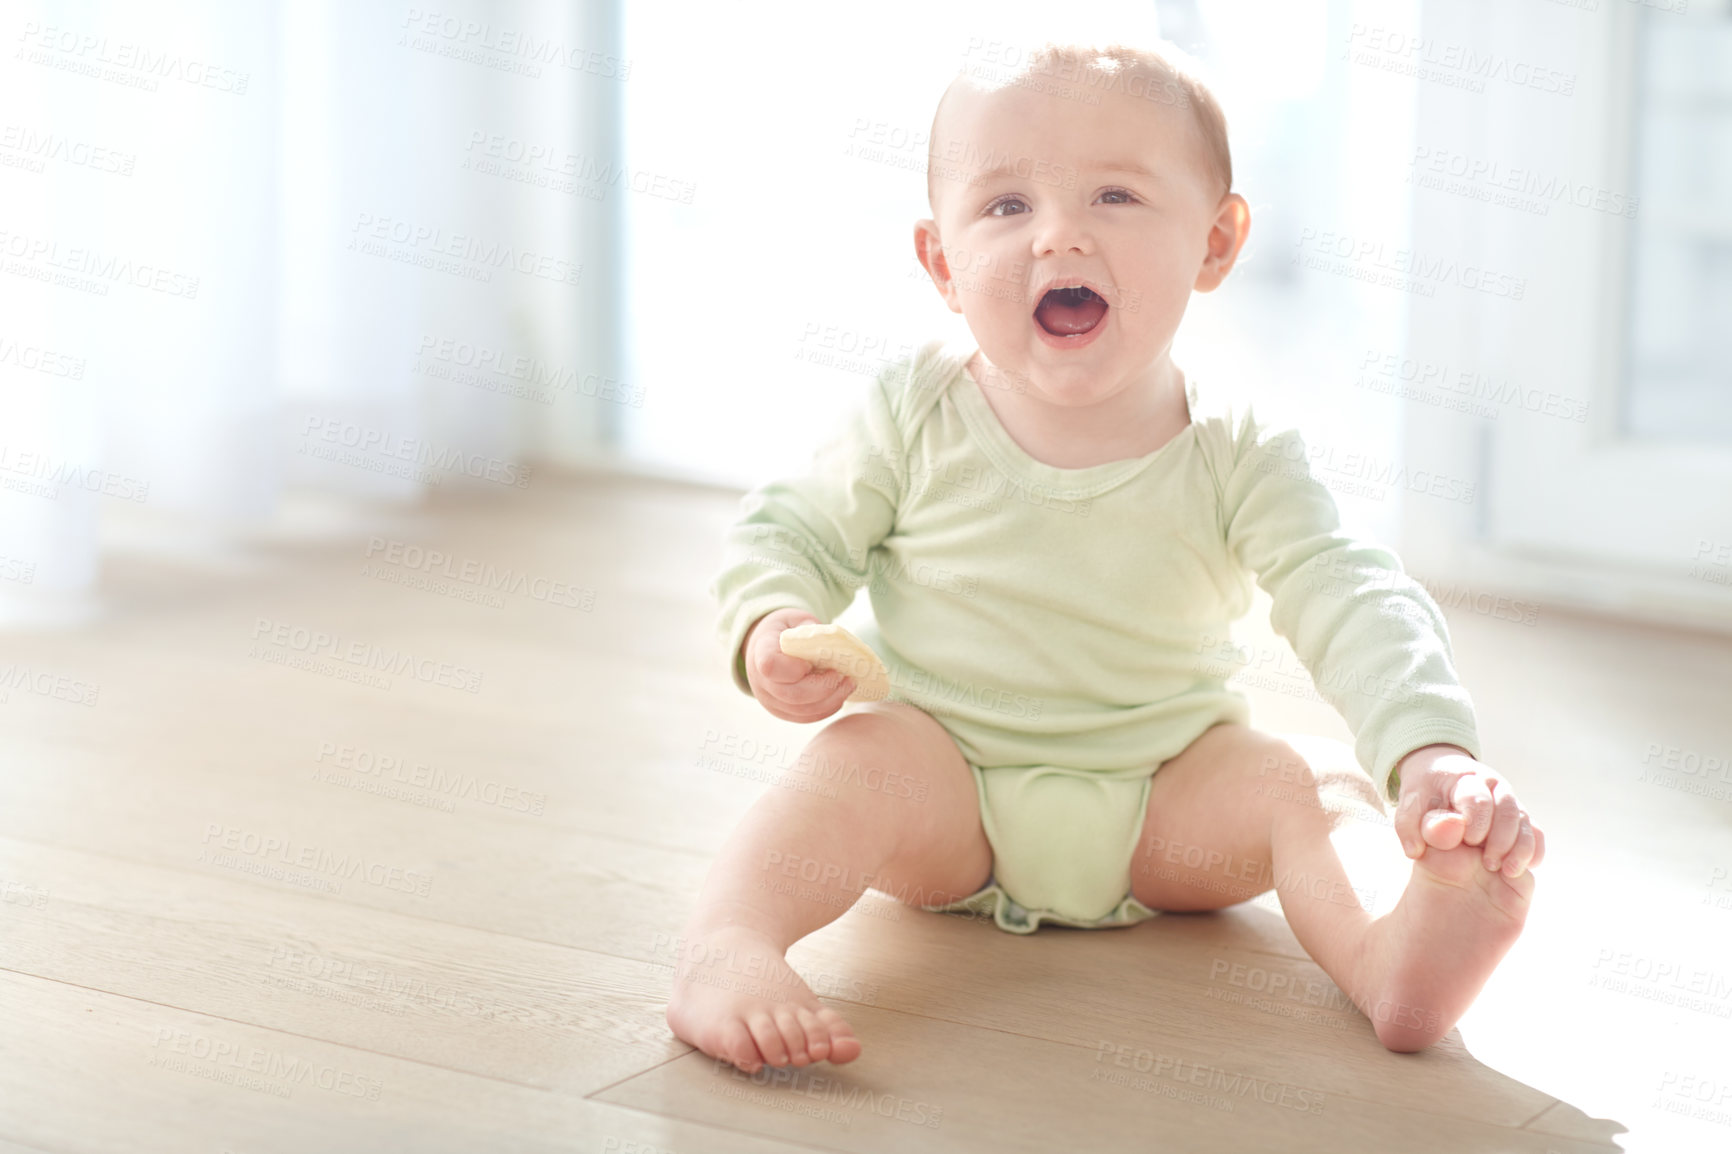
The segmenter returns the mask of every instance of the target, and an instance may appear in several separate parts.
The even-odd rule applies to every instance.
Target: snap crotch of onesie
[[[1124,901],[1130,889],[1130,867],[1146,813],[1152,766],[1102,772],[1051,766],[982,769],[983,826],[994,853],[994,880],[1010,899],[1031,910],[1045,910],[1084,924],[1105,917]]]

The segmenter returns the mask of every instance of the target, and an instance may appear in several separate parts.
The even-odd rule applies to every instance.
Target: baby
[[[1191,293],[1213,291],[1229,274],[1249,232],[1248,204],[1234,192],[1224,119],[1211,93],[1171,56],[1140,48],[1046,44],[1004,77],[958,76],[940,102],[931,132],[928,189],[932,217],[915,224],[914,250],[947,306],[964,317],[973,341],[929,344],[885,370],[807,476],[763,485],[745,499],[714,589],[733,680],[777,718],[810,724],[836,715],[856,684],[780,651],[783,630],[833,619],[868,584],[873,618],[857,630],[888,667],[891,698],[860,705],[818,731],[799,760],[812,788],[766,790],[715,861],[686,930],[666,1019],[678,1038],[741,1069],[855,1060],[862,1046],[840,1011],[822,1003],[783,959],[790,945],[840,916],[870,886],[923,909],[976,913],[1017,934],[1051,923],[1087,928],[1130,925],[1163,912],[1219,909],[1274,889],[1296,938],[1364,1014],[1389,1050],[1419,1051],[1451,1030],[1522,930],[1545,841],[1500,773],[1483,763],[1470,700],[1457,683],[1441,612],[1388,549],[1348,534],[1296,431],[1266,432],[1251,413],[1187,379],[1169,353]],[[1253,578],[1272,596],[1272,622],[1355,733],[1355,745],[1251,729],[1247,700],[1223,684],[1241,664],[1219,641],[1250,607]]]

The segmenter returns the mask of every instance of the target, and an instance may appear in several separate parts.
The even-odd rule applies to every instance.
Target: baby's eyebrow
[[[1164,174],[1151,168],[1141,161],[1132,159],[1114,161],[1096,166],[1099,171],[1111,173],[1126,173],[1144,176],[1156,180],[1165,180]],[[1005,160],[979,173],[973,182],[979,184],[1005,177],[1018,176],[1017,167],[1018,163],[1026,165],[1026,157]]]
[[[1163,179],[1163,174],[1150,168],[1139,160],[1121,160],[1107,163],[1099,167],[1104,171],[1119,173],[1130,173],[1144,176],[1155,179]]]

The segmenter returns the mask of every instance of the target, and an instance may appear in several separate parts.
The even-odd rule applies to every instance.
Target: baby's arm
[[[1246,412],[1236,420],[1233,459],[1221,484],[1223,526],[1230,551],[1272,597],[1271,623],[1311,674],[1318,692],[1342,714],[1355,735],[1358,759],[1389,800],[1396,797],[1393,778],[1398,761],[1421,746],[1449,743],[1477,756],[1480,748],[1470,697],[1457,681],[1442,613],[1421,585],[1403,572],[1399,558],[1387,548],[1344,531],[1332,494],[1309,470],[1310,453],[1296,429],[1267,435]]]
[[[906,481],[905,455],[888,388],[907,367],[891,366],[870,386],[837,435],[816,452],[809,473],[761,485],[742,500],[742,517],[728,530],[723,567],[710,586],[719,607],[717,630],[730,660],[730,672],[738,689],[752,694],[776,716],[795,721],[817,721],[835,712],[854,687],[852,680],[814,671],[810,663],[781,653],[778,642],[781,631],[808,622],[830,622],[847,607],[869,576],[870,551],[891,532]]]
[[[1393,551],[1343,532],[1333,497],[1309,470],[1310,455],[1296,430],[1266,436],[1247,413],[1238,426],[1233,461],[1223,485],[1223,515],[1230,548],[1272,596],[1271,625],[1292,644],[1322,694],[1342,714],[1355,734],[1357,755],[1387,797],[1397,800],[1395,829],[1409,857],[1420,858],[1428,845],[1445,851],[1462,844],[1482,846],[1484,867],[1514,877],[1544,856],[1544,841],[1501,774],[1478,760],[1479,742],[1470,698],[1456,679],[1445,621],[1433,598],[1405,572]]]

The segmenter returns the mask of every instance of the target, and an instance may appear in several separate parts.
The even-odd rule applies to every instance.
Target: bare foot
[[[839,1012],[821,1004],[770,939],[746,927],[728,926],[685,940],[665,1018],[676,1036],[712,1057],[729,1062],[749,1074],[765,1066],[803,1066],[823,1060],[843,1064],[857,1059],[862,1046]]]
[[[1530,871],[1511,879],[1483,868],[1481,847],[1463,845],[1447,851],[1428,846],[1423,857],[1414,862],[1411,879],[1397,906],[1372,924],[1350,996],[1372,1021],[1378,1038],[1392,1052],[1414,1052],[1428,1047],[1447,1034],[1470,1006],[1522,931],[1535,884]]]

